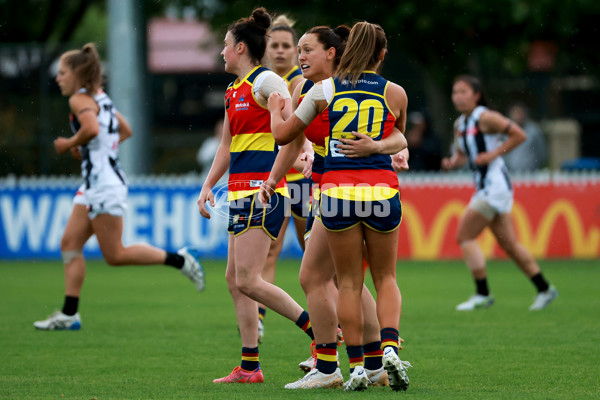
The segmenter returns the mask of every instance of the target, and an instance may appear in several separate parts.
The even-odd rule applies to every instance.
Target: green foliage
[[[240,343],[231,299],[226,286],[224,261],[206,261],[207,290],[199,294],[190,282],[170,267],[110,268],[102,262],[88,262],[87,275],[80,306],[83,328],[77,332],[43,332],[33,330],[32,321],[43,318],[62,303],[63,271],[60,262],[0,262],[1,323],[0,328],[0,399],[246,399],[250,398],[273,399],[347,399],[350,394],[337,390],[298,392],[283,389],[283,385],[302,376],[296,364],[306,359],[309,353],[307,338],[294,324],[271,311],[267,312],[264,344],[260,347],[261,364],[267,381],[261,385],[214,385],[212,379],[228,374],[240,361]],[[411,386],[406,393],[396,394],[385,388],[370,388],[362,397],[387,399],[395,395],[432,399],[571,399],[596,398],[599,392],[600,322],[595,316],[600,305],[597,289],[600,273],[596,260],[543,261],[542,269],[559,289],[561,296],[546,310],[534,313],[527,311],[534,295],[533,287],[511,262],[502,261],[490,262],[488,278],[497,303],[486,311],[459,313],[453,307],[470,295],[473,285],[463,262],[398,262],[398,280],[403,296],[403,311],[400,332],[406,342],[400,356],[414,364],[409,371]],[[298,282],[298,261],[279,261],[276,282],[302,304],[306,304]],[[342,346],[340,353],[343,375],[348,376],[347,357]]]

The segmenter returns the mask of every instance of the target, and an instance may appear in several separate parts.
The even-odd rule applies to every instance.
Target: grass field
[[[0,262],[0,399],[268,399],[375,398],[456,399],[569,399],[600,398],[600,264],[596,261],[545,261],[540,265],[560,291],[560,296],[547,310],[534,313],[527,311],[535,294],[532,286],[510,262],[496,261],[489,264],[489,282],[497,303],[486,311],[456,313],[453,307],[471,294],[474,287],[462,262],[401,262],[398,275],[404,303],[400,334],[406,341],[400,357],[414,364],[409,371],[411,386],[407,392],[393,392],[388,388],[372,388],[362,393],[345,393],[341,390],[291,391],[283,389],[283,385],[302,376],[296,364],[309,356],[308,340],[293,323],[271,312],[266,317],[265,341],[260,348],[261,364],[267,381],[261,385],[214,385],[212,379],[226,375],[240,362],[240,345],[233,308],[224,279],[225,262],[206,262],[207,290],[198,294],[193,285],[171,268],[157,267],[111,269],[102,262],[90,262],[81,304],[82,330],[77,332],[45,332],[33,330],[32,321],[43,318],[62,305],[63,289],[62,265],[57,262]],[[305,301],[297,280],[298,261],[281,261],[276,281],[304,306]],[[348,377],[347,356],[341,347],[342,372]]]

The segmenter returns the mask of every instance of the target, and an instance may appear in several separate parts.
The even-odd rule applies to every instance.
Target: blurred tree
[[[600,16],[600,2],[593,0],[564,1],[558,0],[499,0],[492,2],[473,0],[412,0],[394,3],[378,0],[335,0],[331,1],[309,0],[284,4],[278,0],[264,0],[260,4],[275,13],[288,13],[298,21],[296,28],[300,32],[314,25],[351,24],[361,19],[380,24],[389,36],[388,55],[383,72],[385,76],[404,85],[412,95],[411,102],[424,102],[419,93],[425,97],[428,108],[432,109],[436,130],[448,132],[455,115],[449,103],[449,94],[452,78],[461,73],[479,74],[487,84],[498,78],[533,75],[532,80],[536,79],[536,74],[551,72],[558,75],[575,74],[600,75],[600,52],[596,51],[596,40],[600,36],[597,21]],[[220,1],[216,0],[172,0],[170,4],[179,8],[194,7],[200,16],[208,14],[214,28],[224,32],[228,24],[242,17],[247,17],[257,4],[255,0]],[[528,62],[531,44],[536,41],[546,41],[555,46],[556,54],[552,71],[532,71]]]

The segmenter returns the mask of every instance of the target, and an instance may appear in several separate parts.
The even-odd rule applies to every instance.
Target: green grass
[[[62,265],[57,262],[0,262],[0,399],[204,399],[295,398],[299,399],[356,397],[381,398],[399,397],[425,399],[579,399],[600,397],[600,290],[600,266],[596,261],[548,261],[540,263],[544,272],[560,290],[560,296],[547,310],[534,313],[527,311],[535,293],[531,285],[511,263],[502,261],[489,262],[489,282],[497,304],[485,311],[457,313],[453,307],[471,294],[473,285],[462,262],[399,262],[398,280],[403,294],[403,313],[400,332],[406,342],[400,356],[414,365],[409,371],[411,386],[407,392],[393,393],[387,388],[371,388],[365,393],[345,393],[341,390],[287,391],[282,386],[302,376],[296,364],[309,356],[308,340],[291,322],[271,312],[267,312],[265,341],[261,348],[261,363],[267,381],[262,385],[214,385],[212,379],[226,375],[240,360],[240,345],[232,303],[224,280],[225,262],[206,262],[207,290],[199,295],[191,283],[170,268],[158,267],[112,269],[101,262],[90,262],[80,308],[83,326],[80,332],[45,332],[33,330],[32,322],[45,316],[62,305]],[[305,301],[298,283],[298,261],[281,261],[276,281],[304,306]],[[341,348],[342,371],[347,378],[347,357]]]

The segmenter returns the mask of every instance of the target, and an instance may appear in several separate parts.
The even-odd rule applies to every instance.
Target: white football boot
[[[303,389],[326,388],[338,388],[343,386],[343,377],[340,368],[337,368],[333,374],[325,374],[314,368],[303,377],[296,381],[285,385],[285,389]]]
[[[411,367],[410,363],[406,361],[401,361],[399,357],[393,349],[393,348],[389,346],[384,349],[384,352],[382,362],[384,367],[388,374],[389,384],[393,391],[397,391],[401,390],[406,391],[409,385],[409,378],[406,372],[407,368]]]
[[[469,311],[479,309],[484,309],[489,307],[494,304],[494,298],[490,293],[487,297],[479,294],[474,294],[466,301],[456,306],[456,311]]]
[[[204,270],[200,263],[197,251],[184,247],[176,253],[184,257],[184,264],[181,269],[181,273],[185,276],[189,278],[196,286],[199,292],[200,291],[204,290],[205,286]]]
[[[533,311],[541,310],[547,307],[558,295],[558,291],[554,286],[550,286],[546,291],[538,293],[533,303],[528,310]]]
[[[79,330],[81,327],[81,321],[79,313],[74,314],[76,315],[70,316],[64,314],[60,311],[57,311],[52,314],[45,320],[39,321],[34,322],[34,328],[41,330]]]

